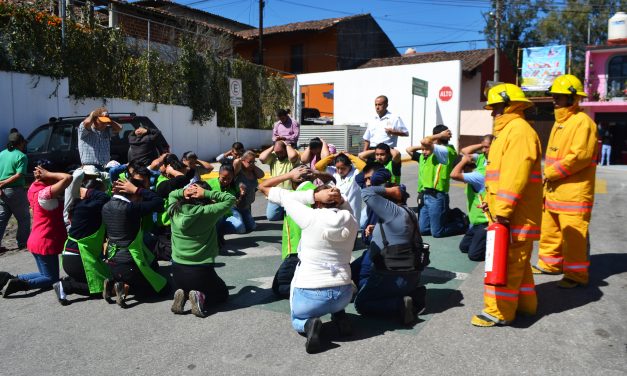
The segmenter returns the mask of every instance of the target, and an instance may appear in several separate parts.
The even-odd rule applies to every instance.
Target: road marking
[[[269,276],[271,277],[263,277],[253,278],[247,279],[250,281],[260,283],[259,288],[264,289],[268,289],[272,287],[274,276]]]

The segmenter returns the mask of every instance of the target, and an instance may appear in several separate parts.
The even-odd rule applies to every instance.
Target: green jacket
[[[172,249],[172,258],[175,263],[187,265],[209,264],[215,262],[215,258],[218,254],[218,249],[216,227],[217,222],[229,211],[235,202],[235,197],[227,192],[210,191],[206,190],[205,197],[216,202],[204,205],[197,205],[183,204],[181,212],[171,217]],[[170,193],[168,200],[168,207],[183,197],[184,188]]]

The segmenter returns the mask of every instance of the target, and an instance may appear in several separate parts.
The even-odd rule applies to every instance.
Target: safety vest
[[[420,156],[419,165],[418,192],[422,191],[426,189],[434,189],[438,191],[447,193],[449,191],[450,183],[450,176],[457,154],[455,148],[451,145],[446,145],[448,152],[448,160],[447,164],[443,164],[439,163],[433,152],[426,159],[423,154]]]
[[[392,160],[390,160],[385,166],[386,169],[390,172],[391,176],[390,183],[400,184],[401,180],[400,172],[397,176],[395,173]]]
[[[302,230],[290,216],[286,214],[284,219],[282,235],[282,261],[291,254],[297,254]],[[308,181],[301,184],[296,191],[301,191],[314,190],[317,186],[311,182]]]
[[[156,293],[160,291],[167,285],[167,280],[160,274],[150,267],[150,266],[156,256],[146,247],[143,241],[143,232],[140,225],[140,229],[132,243],[127,248],[134,262],[137,266],[144,277],[149,283]],[[107,250],[107,258],[109,259],[113,258],[119,249],[115,244],[109,243]]]
[[[67,247],[67,240],[73,241],[77,244],[90,294],[94,294],[103,292],[104,280],[111,277],[111,273],[110,268],[106,265],[102,259],[102,253],[105,234],[105,227],[103,223],[98,230],[93,234],[79,239],[75,239],[69,236],[65,242]]]
[[[475,192],[471,184],[467,184],[465,188],[466,197],[467,197],[469,221],[473,225],[488,223],[488,219],[486,213],[481,209],[477,207],[485,201],[485,192]],[[476,161],[477,166],[474,171],[479,173],[485,177],[486,165],[486,159],[484,154],[479,154]]]
[[[213,178],[206,180],[206,181],[209,185],[212,191],[221,192],[225,192],[229,193],[235,197],[237,197],[237,191],[235,187],[234,186],[230,186],[225,189],[224,190],[220,184],[219,179],[220,178]],[[232,210],[229,210],[225,215],[225,217],[228,217],[233,215]]]
[[[164,200],[164,210],[161,212],[157,213],[157,225],[160,226],[170,226],[171,223],[170,218],[168,212],[168,199]],[[166,176],[162,175],[159,175],[156,182],[155,187],[155,191],[159,186],[159,185],[165,181],[169,180]]]

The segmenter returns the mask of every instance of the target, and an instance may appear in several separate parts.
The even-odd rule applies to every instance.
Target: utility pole
[[[494,66],[494,74],[493,78],[494,82],[499,82],[499,78],[500,59],[499,55],[500,51],[500,26],[501,8],[501,4],[500,0],[496,0],[496,9],[495,22],[496,34],[495,43]]]
[[[62,47],[66,46],[65,45],[66,29],[66,0],[59,0],[59,15],[61,19],[61,39]]]
[[[259,42],[258,63],[259,65],[263,65],[263,16],[264,0],[259,0]]]

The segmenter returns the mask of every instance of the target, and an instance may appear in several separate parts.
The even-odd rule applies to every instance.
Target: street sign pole
[[[423,123],[422,127],[423,131],[423,138],[425,137],[426,129],[426,105],[428,94],[428,81],[423,80],[416,78],[412,78],[412,105],[411,128],[411,142],[414,146],[414,96],[418,96],[423,97]]]
[[[238,135],[238,123],[237,108],[242,107],[243,103],[242,90],[242,83],[241,79],[229,78],[229,85],[230,103],[233,108],[234,114],[235,139],[236,142],[239,142]]]
[[[411,116],[411,122],[410,133],[411,131],[410,146],[411,146],[415,145],[414,140],[414,100],[415,96],[412,92],[412,97]]]
[[[234,115],[235,121],[234,123],[235,127],[235,141],[237,142],[239,141],[238,136],[238,123],[237,110],[237,106],[235,106],[233,107],[234,111]]]

